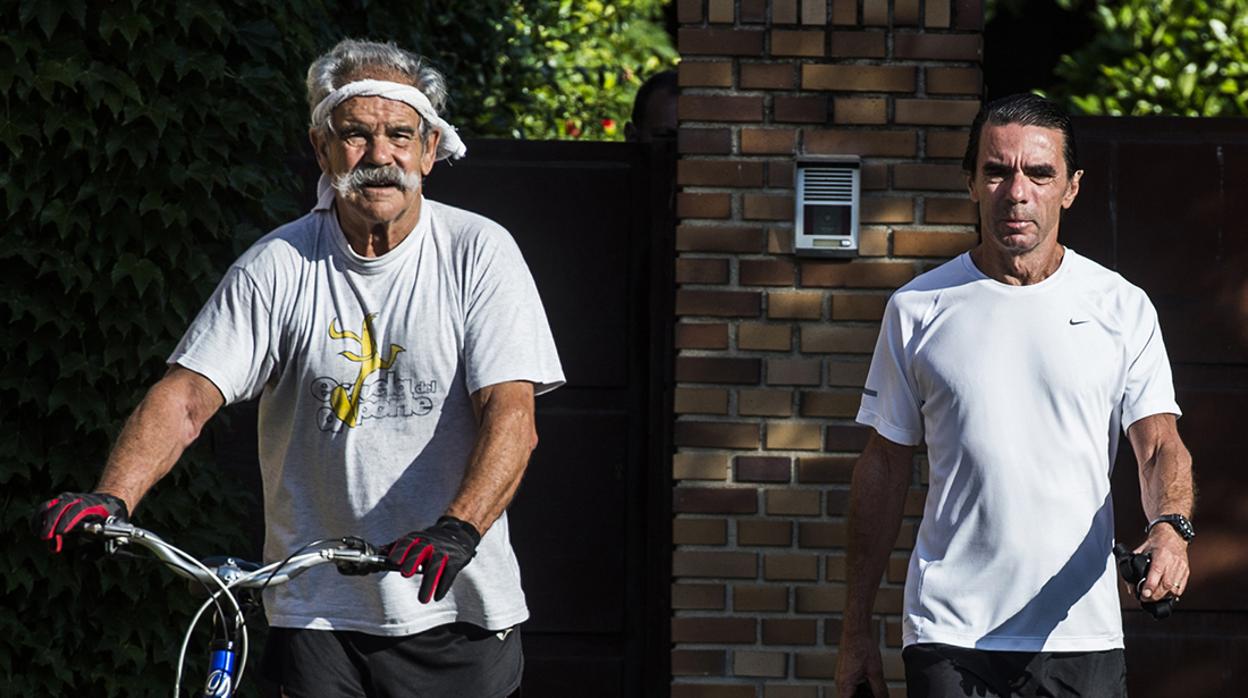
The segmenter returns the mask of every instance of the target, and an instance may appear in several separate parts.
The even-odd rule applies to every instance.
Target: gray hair
[[[306,83],[310,114],[320,102],[334,90],[372,68],[404,75],[408,82],[425,94],[436,111],[441,113],[448,99],[446,82],[442,73],[430,65],[427,58],[400,48],[391,42],[384,43],[345,38],[330,50],[313,61],[308,70]],[[431,127],[427,120],[421,119],[421,139],[428,137]],[[329,128],[329,123],[312,124],[312,128],[324,131]]]

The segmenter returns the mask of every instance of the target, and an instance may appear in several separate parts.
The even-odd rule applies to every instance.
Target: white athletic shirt
[[[264,236],[231,267],[168,361],[204,375],[218,387],[228,403],[260,397],[259,440],[266,518],[265,560],[281,560],[309,540],[355,534],[379,545],[436,522],[458,490],[477,431],[470,395],[482,387],[513,380],[532,381],[539,395],[562,384],[564,379],[545,314],[527,266],[510,235],[491,220],[425,199],[418,224],[403,242],[381,257],[363,258],[349,248],[326,197],[313,212]],[[423,605],[416,600],[420,577],[405,579],[396,574],[343,577],[330,565],[317,567],[265,596],[266,611],[273,626],[358,631],[380,635],[407,635],[449,622],[469,622],[488,629],[505,629],[529,617],[504,515],[484,535],[477,552],[442,601]]]
[[[893,295],[886,310],[857,419],[897,444],[917,445],[926,439],[929,467],[929,490],[905,585],[903,644],[930,642],[992,650],[1029,651],[1096,651],[1122,647],[1121,619],[1112,551],[1113,519],[1110,478],[1120,431],[1144,416],[1179,412],[1156,313],[1145,293],[1116,274],[1068,249],[1058,270],[1039,284],[1012,287],[983,275],[966,253],[912,281]]]

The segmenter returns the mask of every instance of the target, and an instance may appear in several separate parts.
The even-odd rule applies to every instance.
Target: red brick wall
[[[678,0],[680,67],[676,330],[672,658],[672,698],[830,698],[844,588],[845,509],[852,465],[867,435],[853,421],[884,304],[892,289],[974,243],[974,215],[959,167],[969,123],[980,103],[981,0]],[[800,154],[857,154],[863,157],[861,257],[854,260],[821,260],[793,256],[793,158]],[[900,657],[902,584],[924,494],[918,465],[906,517],[878,602],[879,634],[894,695],[904,695]]]

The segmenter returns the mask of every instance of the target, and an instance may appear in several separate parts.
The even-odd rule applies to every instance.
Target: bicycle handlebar
[[[88,520],[80,526],[84,534],[102,538],[109,554],[128,544],[144,547],[178,575],[200,582],[209,592],[209,596],[190,623],[179,653],[173,695],[179,697],[185,659],[192,633],[205,611],[215,606],[216,616],[227,630],[225,639],[213,644],[210,660],[211,668],[202,696],[234,696],[237,685],[241,684],[249,647],[244,609],[232,589],[260,589],[285,583],[314,566],[334,562],[344,574],[358,575],[397,569],[376,547],[359,538],[347,537],[309,543],[284,560],[263,566],[227,557],[219,565],[211,559],[201,560],[166,542],[153,532],[112,517],[102,522]],[[231,638],[240,640],[237,648]]]
[[[258,588],[284,584],[312,567],[325,563],[332,562],[340,566],[349,565],[355,573],[379,572],[395,569],[386,556],[376,552],[376,547],[359,538],[341,538],[339,546],[320,548],[297,554],[285,560],[264,565],[226,558],[223,564],[211,568],[174,547],[149,530],[111,518],[103,523],[88,522],[82,525],[85,533],[104,538],[110,553],[125,545],[136,544],[150,551],[179,575],[212,586],[223,580],[229,588]]]

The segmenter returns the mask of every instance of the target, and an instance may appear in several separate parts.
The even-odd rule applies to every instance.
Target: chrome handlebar
[[[382,571],[394,569],[386,556],[374,552],[374,547],[359,539],[343,538],[338,546],[320,548],[297,554],[288,559],[263,566],[227,557],[222,564],[211,567],[174,547],[149,530],[110,518],[103,523],[89,522],[82,525],[83,532],[105,539],[105,547],[110,554],[127,545],[138,545],[150,551],[179,575],[214,587],[221,581],[231,588],[258,588],[283,584],[315,566],[330,562],[361,567],[368,571]]]

